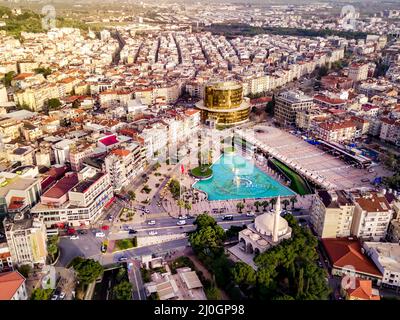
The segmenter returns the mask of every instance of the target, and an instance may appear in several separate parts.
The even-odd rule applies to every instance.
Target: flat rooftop
[[[57,199],[62,197],[64,195],[75,186],[79,182],[78,177],[79,176],[75,173],[72,174],[67,176],[65,176],[61,179],[52,187],[42,195],[44,197]]]

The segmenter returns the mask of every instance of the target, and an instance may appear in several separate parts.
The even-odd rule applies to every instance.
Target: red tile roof
[[[130,151],[129,150],[121,149],[115,149],[111,151],[112,154],[122,157],[128,156],[130,153]]]
[[[25,279],[18,271],[11,271],[13,272],[1,273],[0,274],[0,300],[11,300],[14,295],[19,288],[24,283]]]
[[[336,238],[332,239],[326,238],[328,239],[322,239],[322,242],[333,266],[340,269],[346,266],[353,266],[356,272],[365,274],[370,275],[376,277],[382,278],[382,274],[377,268],[372,261],[361,252],[361,243],[357,240],[350,240],[346,238]]]
[[[64,177],[56,183],[56,184],[43,194],[44,197],[55,198],[60,198],[75,186],[79,182],[78,177],[76,173],[72,174]]]
[[[25,198],[23,197],[18,197],[12,196],[14,197],[11,197],[9,206],[8,207],[10,210],[14,210],[20,208],[24,205],[25,202],[24,201]]]
[[[367,280],[356,278],[355,284],[355,288],[351,288],[346,290],[350,297],[353,297],[357,299],[364,300],[380,300],[380,296],[378,295],[373,295],[372,290],[372,282],[371,280]]]

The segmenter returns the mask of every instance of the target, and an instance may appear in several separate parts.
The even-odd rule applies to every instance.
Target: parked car
[[[118,261],[121,262],[126,261],[129,259],[127,257],[123,256],[119,258]]]
[[[254,217],[255,215],[255,213],[253,212],[250,212],[246,213],[246,216],[249,217]]]
[[[131,234],[136,234],[137,232],[137,231],[133,229],[129,229],[128,233]]]
[[[77,230],[77,233],[81,235],[83,235],[87,234],[87,231],[85,230]]]
[[[158,234],[158,232],[153,230],[154,231],[150,231],[148,234],[151,236],[154,236]]]
[[[224,220],[233,220],[233,215],[225,215],[221,218]]]
[[[52,296],[51,299],[52,300],[58,300],[58,294],[57,296],[56,294]]]
[[[79,238],[79,236],[77,235],[73,235],[69,238],[72,240],[78,240]]]
[[[177,218],[180,220],[186,220],[187,218],[187,216],[185,215],[181,215]]]
[[[105,237],[105,234],[102,232],[98,232],[94,235],[99,238]]]
[[[61,292],[60,296],[59,297],[60,300],[64,300],[66,294],[64,293],[66,292]]]
[[[186,220],[179,220],[177,223],[178,226],[181,226],[186,224]]]
[[[101,246],[101,251],[102,253],[106,253],[107,251],[107,245],[104,244],[104,242]]]
[[[156,221],[154,220],[150,220],[150,222],[149,220],[147,224],[150,225],[155,225],[156,223]]]

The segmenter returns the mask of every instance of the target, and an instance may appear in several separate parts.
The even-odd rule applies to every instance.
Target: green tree
[[[245,285],[246,286],[252,286],[256,284],[257,276],[255,271],[252,267],[247,264],[243,262],[237,262],[234,267],[233,271],[232,272],[235,283],[241,286]]]
[[[272,207],[273,208],[275,207],[273,206],[277,203],[277,199],[276,198],[272,198],[270,201],[270,203]]]
[[[256,211],[259,212],[259,207],[263,204],[259,201],[255,201],[254,204],[255,208],[256,206]]]
[[[104,271],[102,265],[98,262],[92,259],[85,259],[81,257],[75,257],[72,262],[71,265],[77,273],[78,279],[82,284],[89,284],[91,283],[99,277],[103,272]]]
[[[116,279],[118,283],[122,281],[126,276],[126,269],[122,267],[122,268],[119,269],[117,275],[116,274]]]
[[[275,95],[273,93],[272,100],[267,103],[266,110],[267,114],[269,114],[272,118],[274,115],[275,107],[276,103],[275,99]]]
[[[295,203],[297,203],[298,202],[297,197],[293,196],[295,197],[291,197],[290,200],[290,201],[292,205],[292,209],[294,209]]]
[[[267,211],[266,210],[269,205],[269,201],[267,200],[261,202],[261,206],[263,207],[263,211]]]
[[[288,199],[284,199],[282,202],[283,206],[284,204],[284,208],[286,211],[288,204],[289,206],[290,202]]]
[[[239,213],[242,213],[242,209],[243,210],[245,206],[243,202],[239,202],[236,204],[237,210],[238,208]]]
[[[60,109],[58,108],[62,105],[61,104],[60,100],[56,98],[53,98],[48,100],[47,105],[49,110],[55,110]]]
[[[205,292],[208,300],[221,300],[221,293],[219,289],[214,285],[212,285],[206,288],[205,287]]]
[[[188,214],[189,212],[192,208],[192,204],[190,202],[186,201],[185,200],[184,207],[187,211]]]
[[[127,281],[124,281],[114,287],[113,289],[113,293],[116,300],[132,300],[132,287],[131,283]]]
[[[32,291],[31,298],[29,299],[34,300],[49,300],[51,296],[52,290],[53,289],[47,289],[37,288]]]
[[[175,179],[171,179],[170,183],[169,184],[169,189],[175,199],[178,199],[180,194],[180,185],[179,181]]]
[[[59,237],[57,236],[51,236],[53,237],[49,237],[47,243],[47,250],[50,257],[51,261],[54,261],[58,252],[59,248],[58,249]]]
[[[46,78],[48,78],[46,77],[52,73],[52,72],[51,68],[47,68],[42,67],[34,69],[35,73],[37,74],[41,74]]]
[[[14,78],[15,74],[14,70],[9,72],[4,75],[3,81],[5,86],[6,87],[10,87],[11,85],[12,79]]]
[[[32,269],[31,265],[27,264],[25,264],[18,267],[18,270],[21,274],[22,275],[26,278],[28,278],[30,273],[31,273]]]
[[[128,193],[128,196],[131,201],[135,201],[136,199],[136,195],[134,191],[130,190]]]
[[[206,214],[202,214],[198,215],[194,223],[196,225],[197,225],[199,230],[209,226],[213,227],[217,224],[215,219],[213,217]]]

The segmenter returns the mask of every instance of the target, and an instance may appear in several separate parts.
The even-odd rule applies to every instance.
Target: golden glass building
[[[241,84],[234,82],[218,82],[206,86],[205,89],[204,101],[199,102],[196,106],[201,110],[201,117],[203,122],[208,124],[213,123],[217,126],[231,126],[240,124],[248,121],[251,108],[248,99],[243,99],[243,88]]]

